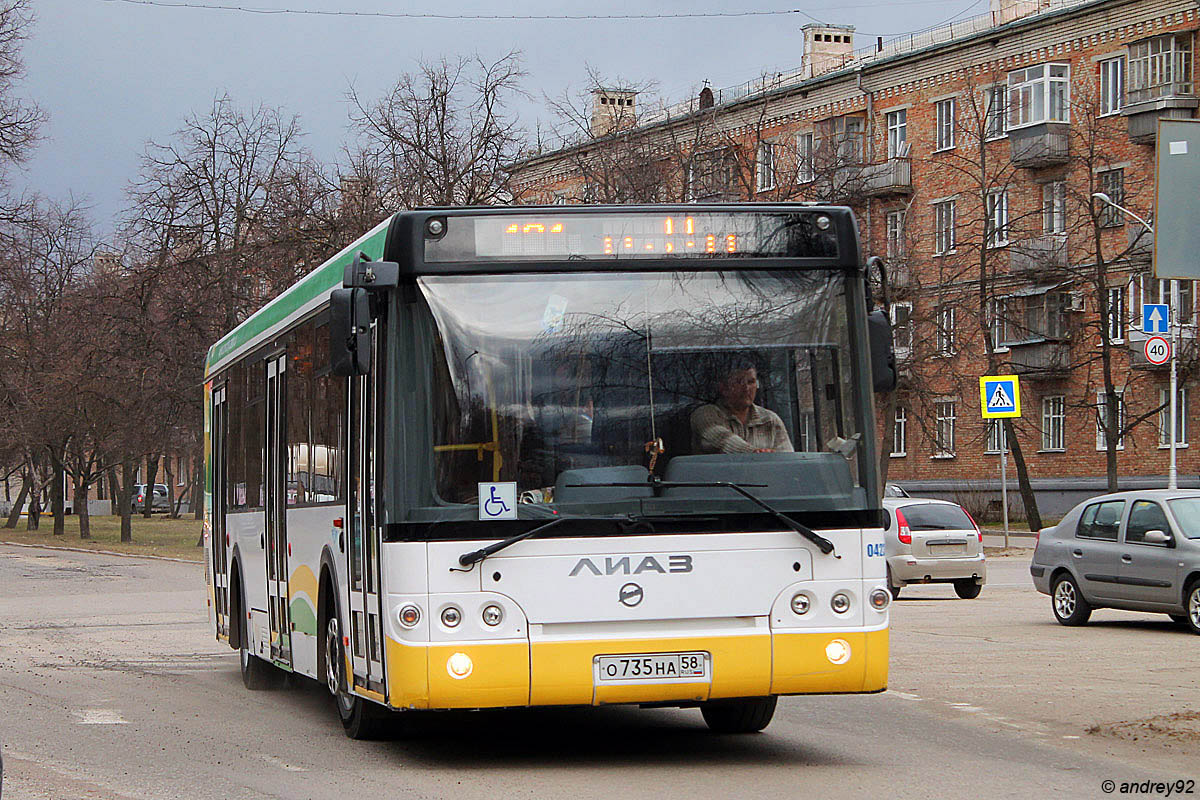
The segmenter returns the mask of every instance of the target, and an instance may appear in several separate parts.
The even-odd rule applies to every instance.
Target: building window
[[[690,200],[718,199],[726,195],[737,182],[738,164],[737,156],[730,150],[720,149],[695,154],[687,170],[688,196]]]
[[[935,220],[934,229],[935,236],[934,251],[935,256],[952,252],[955,246],[956,209],[954,199],[933,204]]]
[[[906,144],[907,140],[907,109],[900,109],[886,114],[888,150],[888,158],[896,158],[907,154]]]
[[[1109,287],[1107,291],[1106,316],[1104,323],[1109,343],[1120,344],[1124,342],[1125,312],[1124,313],[1125,287]]]
[[[1042,185],[1042,202],[1043,232],[1047,234],[1062,233],[1066,231],[1066,181],[1053,181]]]
[[[956,351],[956,333],[955,329],[956,317],[956,308],[951,305],[943,305],[938,307],[936,314],[936,352],[940,355],[953,355]]]
[[[897,302],[891,304],[890,312],[895,352],[897,360],[906,358],[911,352],[913,340],[912,323],[912,302]]]
[[[1119,113],[1122,107],[1124,94],[1124,67],[1126,60],[1122,57],[1099,61],[1099,80],[1100,100],[1099,107],[1100,115],[1109,115]]]
[[[1194,320],[1194,282],[1189,280],[1179,280],[1178,285],[1178,308],[1173,304],[1170,286],[1171,280],[1158,280],[1153,282],[1154,289],[1152,303],[1167,304],[1171,309],[1171,324],[1190,325]]]
[[[818,150],[828,149],[838,164],[856,164],[863,161],[865,118],[860,116],[842,116],[817,122],[817,141],[816,146]]]
[[[761,193],[775,188],[775,145],[768,142],[759,142],[757,159],[756,190]]]
[[[951,149],[955,147],[955,112],[956,102],[954,97],[935,103],[936,129],[936,138],[935,151]]]
[[[897,210],[886,214],[886,250],[888,259],[892,261],[900,261],[904,259],[906,254],[905,239],[906,210]]]
[[[1046,122],[1069,122],[1069,66],[1065,64],[1040,64],[1009,73],[1008,80],[1008,125],[1010,129]]]
[[[1008,95],[1008,87],[1004,84],[998,84],[987,89],[985,93],[985,133],[986,139],[991,140],[1005,137],[1007,133]]]
[[[1057,396],[1049,396],[1042,399],[1042,450],[1057,451],[1065,450],[1065,396],[1059,395]]]
[[[955,445],[956,409],[957,403],[953,401],[935,402],[935,415],[936,419],[935,436],[935,457],[947,458],[955,456]]]
[[[1113,204],[1124,205],[1124,169],[1111,169],[1099,173],[1098,180],[1101,191],[1108,195],[1113,203],[1094,201],[1101,204],[1099,219],[1102,227],[1119,227],[1125,225],[1125,214]]]
[[[989,310],[989,326],[993,349],[1007,348],[1008,343],[1013,339],[1010,329],[1008,318],[1008,298],[998,297],[991,300]]]
[[[1107,405],[1104,392],[1097,392],[1097,441],[1096,450],[1101,451],[1106,450],[1105,441],[1105,426],[1107,422]],[[1116,449],[1123,450],[1125,446],[1123,432],[1126,422],[1126,409],[1122,391],[1118,389],[1115,393],[1116,405],[1116,430],[1118,434]]]
[[[1009,232],[1008,207],[1008,198],[1006,190],[1001,189],[989,191],[986,197],[987,213],[987,246],[992,248],[1007,245]]]
[[[814,180],[813,155],[813,133],[798,133],[796,137],[797,165],[797,182],[806,183]]]
[[[1159,447],[1166,448],[1170,446],[1170,426],[1169,389],[1159,389],[1159,401],[1161,408],[1158,415]],[[1177,389],[1176,430],[1176,445],[1187,445],[1187,438],[1186,389],[1180,385]]]
[[[1127,93],[1127,103],[1131,104],[1151,101],[1162,97],[1191,96],[1193,92],[1192,75],[1192,33],[1181,33],[1156,37],[1130,45]]]
[[[895,415],[893,431],[893,439],[891,457],[902,457],[907,455],[907,409],[903,406],[897,406],[895,410]]]
[[[1001,452],[1002,440],[1002,420],[996,419],[987,420],[987,433],[985,447],[985,454],[998,454]]]

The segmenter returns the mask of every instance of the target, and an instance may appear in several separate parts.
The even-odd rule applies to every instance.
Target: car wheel
[[[1185,594],[1185,608],[1187,609],[1186,622],[1193,633],[1200,634],[1200,579],[1191,582]]]
[[[1068,573],[1064,573],[1055,580],[1052,590],[1052,608],[1055,616],[1059,623],[1068,626],[1080,626],[1085,624],[1088,620],[1092,611],[1091,606],[1082,595],[1073,577]]]
[[[771,722],[777,703],[777,696],[710,701],[700,704],[701,712],[705,722],[712,731],[718,733],[751,733],[763,730]]]
[[[973,599],[978,597],[981,591],[982,586],[973,579],[960,579],[953,582],[954,589],[958,597],[964,599]]]
[[[324,669],[326,686],[334,697],[340,719],[347,736],[355,740],[376,739],[384,733],[393,715],[386,709],[373,702],[350,693],[345,673],[345,656],[337,617],[331,617],[326,624],[325,664]]]
[[[890,567],[887,570],[887,582],[889,591],[891,595],[892,599],[897,599],[901,592],[902,587],[894,583]]]

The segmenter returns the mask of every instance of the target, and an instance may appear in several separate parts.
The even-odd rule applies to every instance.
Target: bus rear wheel
[[[380,738],[387,730],[392,714],[386,709],[369,700],[356,696],[349,691],[345,673],[345,657],[338,619],[331,616],[326,624],[325,655],[325,682],[334,698],[342,725],[348,737],[357,740]]]
[[[776,696],[709,701],[700,705],[702,715],[710,730],[717,733],[751,733],[761,731],[771,722],[777,703]]]

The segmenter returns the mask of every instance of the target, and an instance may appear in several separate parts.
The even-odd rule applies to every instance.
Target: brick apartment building
[[[982,421],[977,377],[994,371],[1021,375],[1023,415],[1013,432],[1044,513],[1061,512],[1081,494],[1103,491],[1110,448],[1123,486],[1164,485],[1168,464],[1168,370],[1146,362],[1140,329],[1142,302],[1169,302],[1170,284],[1153,279],[1148,227],[1092,195],[1100,191],[1141,218],[1153,220],[1156,119],[1192,117],[1198,104],[1193,81],[1198,4],[1189,0],[994,0],[990,14],[856,51],[852,28],[808,25],[801,68],[724,90],[701,89],[696,98],[664,108],[639,109],[633,91],[596,89],[590,128],[567,147],[529,156],[513,167],[518,203],[714,200],[810,200],[848,203],[857,210],[865,252],[887,257],[891,308],[903,378],[900,389],[880,405],[880,438],[890,480],[920,491],[945,495],[996,490],[999,476],[999,429]],[[1191,282],[1179,282],[1179,485],[1200,486],[1200,453],[1188,448],[1198,408],[1195,295]]]

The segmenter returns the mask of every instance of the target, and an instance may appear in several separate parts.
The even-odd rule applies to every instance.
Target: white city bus
[[[243,681],[252,690],[293,672],[327,684],[349,735],[371,737],[399,711],[610,704],[697,707],[715,731],[755,731],[769,724],[779,695],[879,692],[887,683],[888,605],[873,421],[873,391],[895,383],[886,318],[873,312],[853,216],[846,208],[754,205],[434,209],[397,213],[269,303],[209,349],[206,367],[206,542],[209,600],[216,636],[240,652]],[[754,406],[739,406],[746,427],[769,423],[777,437],[768,448],[737,436],[723,380],[749,374]],[[707,413],[729,421],[718,447],[696,424]]]

